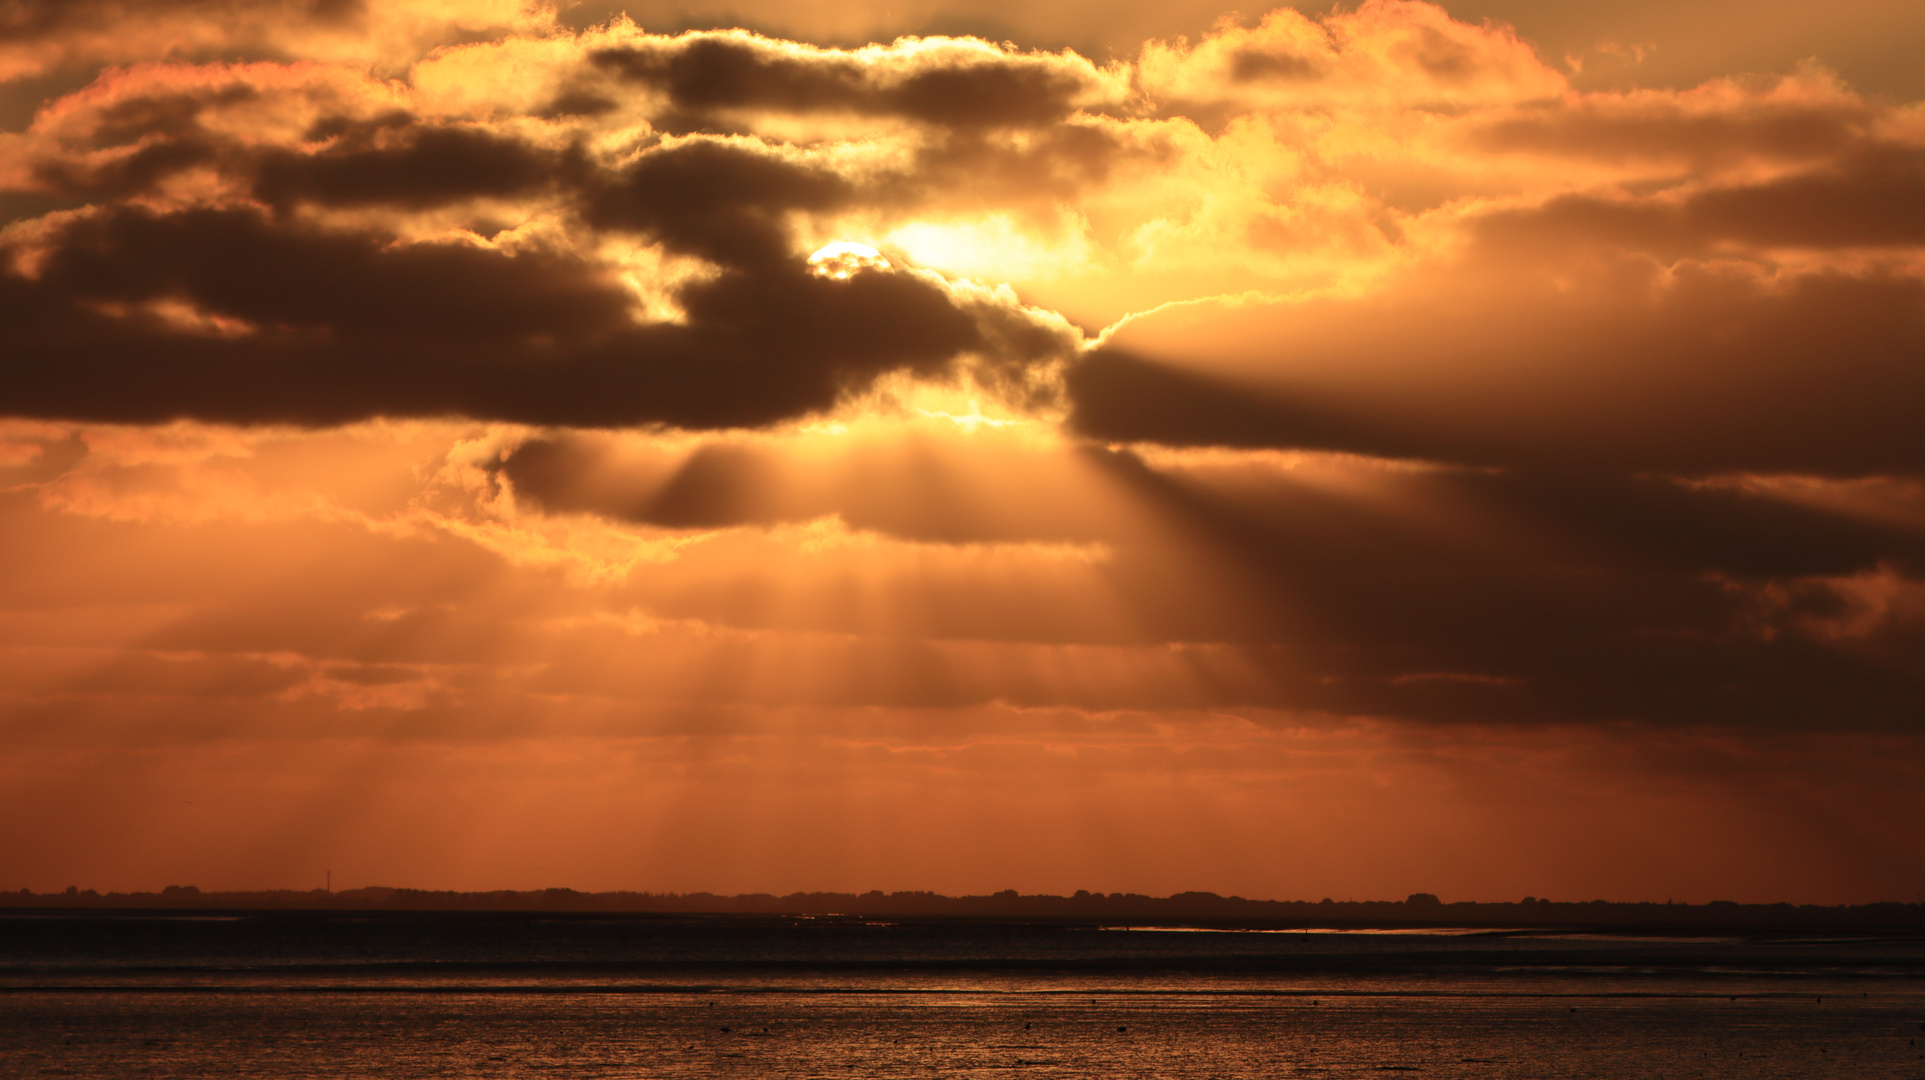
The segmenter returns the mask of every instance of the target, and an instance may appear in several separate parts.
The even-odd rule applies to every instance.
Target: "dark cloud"
[[[0,8],[0,34],[13,39],[56,33],[76,27],[99,27],[105,20],[178,13],[216,17],[245,9],[268,9],[287,17],[329,23],[355,18],[366,12],[366,0],[7,0]]]
[[[260,95],[256,89],[240,82],[196,92],[160,93],[123,98],[99,110],[81,146],[71,142],[55,154],[44,154],[30,168],[39,192],[56,196],[112,201],[147,193],[177,174],[198,167],[242,168],[243,152],[232,141],[205,130],[200,119],[208,109],[257,101]],[[91,157],[75,150],[110,150],[132,146],[132,152]]]
[[[1726,725],[1736,729],[1905,729],[1925,703],[1925,625],[1902,609],[1880,613],[1881,588],[1919,588],[1925,541],[1917,532],[1804,508],[1762,495],[1655,479],[1452,469],[1375,473],[1367,496],[1272,468],[1216,462],[1153,465],[1129,451],[1086,449],[1080,456],[1142,516],[1059,496],[1057,520],[1028,519],[1029,539],[1094,539],[1110,553],[1095,569],[1114,612],[1098,619],[1060,574],[1005,595],[1007,582],[918,580],[892,596],[927,638],[1101,646],[1181,642],[1189,677],[1164,684],[1068,687],[1021,678],[972,682],[935,670],[895,704],[954,704],[998,700],[1020,705],[1260,707],[1440,723],[1635,722]],[[952,543],[994,538],[999,513],[1021,516],[1049,503],[1048,488],[989,464],[996,498],[945,521],[943,500],[980,487],[985,475],[950,466],[903,472],[878,459],[797,501],[777,450],[713,445],[681,458],[625,459],[600,437],[560,434],[526,444],[501,466],[529,507],[677,527],[711,528],[835,514],[853,526]],[[789,626],[755,574],[727,569],[631,580],[625,592],[651,611],[764,631]],[[811,608],[809,628],[873,635],[860,607]]]
[[[1431,26],[1413,25],[1409,37],[1395,46],[1392,51],[1393,55],[1422,69],[1438,82],[1447,85],[1467,82],[1482,72],[1486,58],[1478,47],[1445,34]]]
[[[305,134],[308,140],[327,144],[316,152],[251,144],[206,130],[199,118],[209,108],[254,100],[259,95],[250,87],[239,85],[199,95],[171,94],[127,98],[103,110],[87,142],[100,150],[138,144],[130,153],[83,156],[70,153],[42,158],[32,171],[42,190],[98,200],[120,200],[157,190],[163,182],[184,171],[205,166],[250,189],[254,199],[282,209],[301,204],[335,207],[381,206],[422,210],[484,198],[506,199],[537,193],[565,177],[580,182],[590,169],[582,150],[553,151],[474,127],[420,124],[404,111],[363,118],[332,116],[315,123]]]
[[[274,9],[292,18],[311,17],[336,18],[363,10],[361,0],[174,0],[7,0],[0,4],[0,40],[11,42],[27,41],[64,34],[79,28],[93,29],[132,17],[175,15],[218,17],[240,8]]]
[[[724,444],[703,445],[684,457],[626,455],[611,441],[579,433],[558,433],[525,442],[502,461],[501,470],[530,505],[556,512],[587,512],[617,520],[700,527],[807,520],[833,514],[854,525],[912,539],[972,542],[988,539],[1113,540],[1116,523],[1091,506],[1040,514],[1027,507],[1070,494],[1048,461],[993,455],[943,460],[924,450],[925,461],[910,470],[876,456],[862,461],[838,483],[802,495],[790,490],[789,465],[774,448]],[[1925,578],[1925,539],[1914,530],[1791,503],[1740,487],[1613,474],[1533,471],[1437,470],[1403,481],[1418,501],[1448,501],[1472,514],[1499,515],[1571,549],[1572,557],[1610,565],[1623,572],[1674,574],[1756,582],[1792,578],[1840,578],[1884,569]],[[996,506],[974,508],[973,517],[1028,516],[1028,528],[1016,530],[947,519],[936,511],[979,474],[1027,460],[1030,474],[1001,479]],[[1313,493],[1286,478],[1256,485],[1274,505],[1279,522],[1312,518]]]
[[[1532,518],[1533,526],[1562,538],[1585,552],[1631,570],[1753,581],[1793,578],[1841,578],[1885,569],[1925,579],[1925,539],[1916,530],[1791,503],[1734,485],[1688,483],[1660,477],[1515,471],[1461,473],[1450,476],[1449,484],[1466,499]]]
[[[594,54],[593,62],[629,81],[661,89],[676,109],[695,114],[724,110],[754,110],[802,113],[831,112],[894,116],[943,127],[961,129],[1042,127],[1075,113],[1078,99],[1090,90],[1086,76],[1062,59],[1003,55],[962,60],[938,55],[904,73],[868,63],[846,53],[797,51],[769,41],[732,34],[691,34],[648,48],[607,49]]]
[[[269,153],[258,163],[255,196],[274,206],[303,201],[329,206],[383,205],[424,208],[484,197],[505,198],[528,194],[555,180],[565,156],[533,149],[519,140],[463,128],[431,127],[412,132],[404,143],[382,146],[356,146],[357,140],[343,138],[340,145],[315,154],[284,151]],[[577,172],[585,167],[576,154]]]
[[[210,109],[254,103],[258,92],[232,82],[198,90],[129,96],[66,123],[65,145],[42,141],[34,196],[109,204],[38,233],[24,268],[0,281],[10,307],[23,312],[6,362],[19,376],[0,408],[20,415],[136,419],[185,417],[330,423],[377,415],[460,415],[576,425],[651,423],[704,427],[764,424],[821,409],[885,371],[940,372],[967,355],[986,383],[1027,386],[1027,369],[1065,353],[1064,333],[1001,299],[962,296],[913,274],[877,269],[838,283],[810,274],[796,249],[794,219],[907,196],[914,185],[885,177],[886,195],[764,143],[698,138],[651,146],[613,170],[576,144],[548,148],[483,125],[425,124],[407,113],[323,114],[298,149],[246,140],[209,121]],[[624,234],[709,265],[672,293],[686,321],[644,325],[630,313],[638,302],[609,267],[556,247],[505,251],[457,242],[407,243],[378,227],[314,218],[310,210],[456,208],[479,199],[540,201],[592,252],[594,235]],[[128,200],[164,193],[168,180],[197,168],[269,209],[136,209]]]
[[[1361,420],[1218,375],[1149,360],[1119,348],[1105,346],[1070,369],[1066,381],[1073,408],[1071,425],[1084,436],[1111,442],[1141,442],[1190,447],[1361,449],[1391,457],[1419,457],[1420,439],[1372,429]]]
[[[625,326],[625,298],[588,266],[550,253],[504,255],[465,244],[388,245],[391,238],[374,232],[329,231],[275,223],[253,212],[200,210],[158,215],[129,209],[75,221],[43,263],[37,281],[19,286],[45,297],[79,302],[136,304],[166,299],[181,299],[206,312],[243,320],[258,327],[372,338],[423,338],[594,341]]]
[[[1069,373],[1073,426],[1095,439],[1194,445],[1325,449],[1463,463],[1701,474],[1740,471],[1857,474],[1925,472],[1925,446],[1913,420],[1925,403],[1925,283],[1898,274],[1825,272],[1767,277],[1749,269],[1683,263],[1664,271],[1645,259],[1524,261],[1493,276],[1468,267],[1461,282],[1442,281],[1376,297],[1173,313],[1134,324]]]
[[[1100,513],[1101,499],[1092,502],[1089,475],[1072,460],[1038,456],[1018,446],[977,442],[966,452],[918,442],[870,448],[836,464],[832,475],[822,475],[822,463],[798,464],[776,447],[711,443],[682,455],[657,449],[639,453],[613,437],[579,432],[552,432],[521,444],[500,463],[500,473],[511,481],[519,503],[549,513],[589,513],[613,520],[680,528],[794,524],[835,516],[852,528],[918,541],[955,544],[1028,541],[1090,543],[1112,540],[1115,524]]]
[[[591,117],[603,115],[620,108],[617,101],[588,89],[570,89],[556,96],[539,114],[546,118],[555,119],[571,117]]]
[[[1084,88],[1079,82],[1040,64],[982,64],[963,67],[938,67],[909,76],[885,95],[891,110],[923,122],[962,128],[1018,126],[1035,127],[1063,119],[1074,110],[1073,97]]]
[[[856,201],[857,187],[828,169],[790,162],[774,154],[717,141],[697,140],[645,154],[616,179],[601,185],[586,201],[585,218],[597,228],[647,233],[678,251],[731,266],[781,259],[786,248],[786,214],[797,210],[823,211],[848,206]]]
[[[253,86],[238,82],[198,93],[177,92],[137,96],[120,100],[101,109],[92,130],[90,142],[99,147],[127,145],[152,136],[177,137],[201,132],[200,117],[207,109],[259,100],[260,94]]]
[[[99,164],[85,165],[67,161],[50,161],[37,164],[32,173],[41,190],[49,195],[108,201],[125,199],[151,191],[173,176],[198,167],[220,164],[227,156],[228,148],[223,141],[189,136],[156,143]]]
[[[167,182],[192,169],[209,169],[235,190],[281,210],[298,207],[431,209],[485,199],[579,200],[586,222],[598,228],[648,232],[686,252],[725,261],[749,257],[743,243],[766,252],[784,243],[791,211],[836,211],[856,206],[1008,206],[1058,203],[1103,182],[1118,161],[1171,155],[1167,145],[1131,146],[1113,130],[1085,121],[1049,124],[1012,141],[990,128],[965,126],[917,143],[908,166],[876,173],[859,184],[821,164],[805,164],[752,141],[692,140],[668,152],[647,153],[616,175],[605,172],[578,140],[557,149],[484,124],[427,123],[399,110],[366,115],[325,114],[303,133],[304,147],[280,146],[230,134],[202,122],[208,111],[256,102],[261,92],[238,82],[187,92],[144,93],[112,102],[69,128],[61,142],[39,145],[31,172],[39,195],[68,200],[117,201],[162,191]],[[593,115],[617,106],[580,88],[544,108],[551,117]]]
[[[1207,474],[1153,469],[1127,452],[1096,458],[1194,546],[1184,558],[1210,560],[1234,586],[1230,608],[1213,608],[1151,583],[1173,572],[1150,552],[1123,552],[1116,576],[1138,615],[1165,633],[1234,641],[1269,678],[1267,691],[1244,703],[1446,722],[1643,721],[1771,726],[1908,727],[1925,704],[1925,665],[1916,649],[1925,627],[1899,618],[1851,639],[1810,623],[1865,604],[1829,577],[1925,566],[1925,546],[1916,534],[1813,513],[1753,496],[1682,489],[1671,483],[1534,474],[1420,473],[1398,486],[1418,506],[1456,511],[1455,529],[1384,511],[1383,504],[1280,478],[1263,485],[1214,483]]]
[[[642,522],[669,527],[716,527],[780,521],[784,516],[773,497],[780,463],[773,454],[748,447],[721,445],[702,446],[680,462],[612,462],[609,447],[581,434],[530,440],[504,459],[500,471],[512,482],[518,498],[530,506],[551,513],[585,512],[616,520]]]
[[[1472,127],[1468,142],[1480,151],[1537,153],[1625,162],[1669,159],[1706,167],[1750,159],[1811,160],[1838,156],[1867,140],[1879,113],[1861,98],[1833,93],[1774,100],[1765,94],[1730,102],[1723,108],[1692,108],[1689,103],[1670,96],[1599,97],[1520,107],[1517,114]]]
[[[241,210],[162,214],[126,209],[74,220],[60,231],[36,278],[0,277],[0,302],[11,332],[0,410],[11,414],[144,421],[176,417],[327,424],[375,416],[453,415],[587,426],[658,423],[694,427],[758,425],[820,409],[884,371],[907,369],[933,374],[987,341],[976,320],[1008,318],[993,310],[965,311],[939,286],[899,272],[873,271],[840,282],[816,276],[757,232],[747,248],[686,232],[686,221],[664,219],[663,232],[695,247],[734,258],[720,275],[682,288],[687,324],[636,324],[627,313],[631,300],[599,266],[541,249],[506,252],[458,243],[397,245],[380,232],[330,232]],[[162,300],[251,326],[228,334],[184,329],[141,311]]]
[[[1266,48],[1247,47],[1234,52],[1230,74],[1233,82],[1253,82],[1274,81],[1291,82],[1316,80],[1324,76],[1323,66],[1313,60],[1292,53]]]
[[[1110,553],[1098,571],[1121,615],[1095,621],[1031,615],[1022,601],[1003,609],[933,580],[900,598],[906,610],[942,612],[926,633],[979,640],[1111,644],[1182,642],[1228,666],[1199,665],[1162,705],[1277,708],[1444,723],[1618,721],[1769,727],[1903,728],[1925,702],[1925,626],[1901,608],[1880,614],[1881,589],[1918,588],[1925,577],[1925,537],[1915,529],[1805,506],[1734,485],[1538,469],[1397,469],[1362,461],[1334,466],[1334,481],[1248,460],[1203,457],[1155,464],[1131,451],[1085,448],[1068,460],[943,458],[907,447],[842,462],[833,482],[808,483],[777,447],[713,445],[680,455],[596,435],[557,433],[523,444],[500,465],[526,507],[672,527],[708,528],[797,522],[834,515],[851,526],[924,542],[1065,541],[1099,544]],[[631,584],[651,610],[768,630],[766,608],[739,605],[740,576],[729,572],[709,584]],[[925,703],[996,699],[1028,705],[1063,703],[1062,688],[996,683],[966,690],[938,680]],[[1131,685],[1113,699],[1096,687],[1073,700],[1085,706],[1125,704],[1142,689]],[[854,612],[817,614],[836,631],[873,632]],[[1108,489],[1122,501],[1089,498]],[[1085,597],[1061,605],[1087,611]]]
[[[932,203],[951,208],[981,206],[988,208],[1063,204],[1074,200],[1079,194],[1102,184],[1116,167],[1124,163],[1149,164],[1176,156],[1164,145],[1131,145],[1115,132],[1093,124],[1065,123],[1036,134],[1019,145],[1011,145],[973,133],[962,133],[918,148],[913,169],[879,185],[883,196],[909,204]]]
[[[409,0],[241,0],[0,0],[0,79],[101,71],[103,65],[186,59],[205,61],[317,59],[333,62],[349,56],[398,73],[422,53],[438,45],[490,40],[513,30],[539,30],[552,25],[551,15],[535,4],[438,4]]]
[[[1753,186],[1714,189],[1692,197],[1683,208],[1682,230],[1713,241],[1728,239],[1757,246],[1832,247],[1882,247],[1915,246],[1925,241],[1925,148],[1875,145],[1848,156],[1832,167]]]
[[[1925,241],[1925,150],[1909,146],[1869,145],[1820,168],[1756,184],[1710,187],[1679,199],[1652,198],[1638,199],[1572,195],[1555,198],[1542,207],[1491,214],[1480,226],[1485,237],[1494,242],[1531,246],[1611,244],[1678,257],[1730,244],[1756,248],[1913,247]]]
[[[1192,562],[1220,568],[1215,607],[1151,582],[1178,573],[1146,551],[1121,550],[1117,575],[1143,620],[1168,635],[1232,641],[1269,681],[1250,703],[1437,722],[1637,721],[1759,727],[1907,727],[1925,704],[1925,624],[1895,596],[1925,581],[1925,538],[1917,529],[1765,498],[1737,484],[1684,482],[1671,477],[1731,472],[1915,476],[1925,472],[1925,445],[1909,417],[1925,406],[1925,295],[1915,278],[1878,271],[1781,273],[1600,255],[1590,243],[1557,242],[1495,270],[1473,254],[1455,282],[1435,280],[1376,297],[1179,311],[1138,321],[1067,374],[1074,428],[1101,441],[1249,448],[1307,448],[1472,465],[1403,473],[1358,498],[1335,486],[1232,477],[1227,466],[1153,467],[1124,450],[1094,457],[1196,548]],[[1519,230],[1554,227],[1518,212]]]

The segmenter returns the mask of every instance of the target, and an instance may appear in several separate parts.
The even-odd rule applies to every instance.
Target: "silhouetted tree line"
[[[851,918],[982,919],[1128,925],[1196,925],[1282,929],[1409,927],[1580,927],[1690,929],[1711,927],[1812,929],[1821,928],[1925,930],[1925,904],[1892,902],[1842,906],[1775,904],[1565,901],[1527,897],[1518,902],[1443,902],[1434,894],[1416,893],[1401,901],[1263,901],[1194,891],[1159,897],[1130,893],[1020,894],[1015,890],[956,898],[927,891],[716,895],[711,893],[585,892],[564,888],[467,892],[374,887],[345,890],[204,892],[193,886],[170,886],[158,892],[104,893],[71,887],[58,893],[0,892],[0,908],[491,911],[847,917]]]

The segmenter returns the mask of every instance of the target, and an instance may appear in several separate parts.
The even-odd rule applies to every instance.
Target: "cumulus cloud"
[[[1193,46],[1183,42],[1150,42],[1139,59],[1145,92],[1176,110],[1184,107],[1293,110],[1372,105],[1459,107],[1554,98],[1567,89],[1567,82],[1506,26],[1474,26],[1452,19],[1442,7],[1405,0],[1368,0],[1351,11],[1335,11],[1317,20],[1288,7],[1268,13],[1252,28],[1224,24]]]
[[[835,159],[796,141],[724,135],[665,136],[645,124],[612,134],[560,118],[425,120],[408,109],[425,103],[351,73],[257,65],[144,69],[114,76],[49,110],[15,144],[18,188],[71,203],[72,211],[17,223],[7,242],[7,310],[23,313],[10,362],[20,371],[7,411],[93,419],[199,418],[334,423],[375,416],[444,415],[582,425],[657,423],[691,427],[758,425],[821,410],[888,370],[935,375],[959,363],[1022,389],[1074,347],[1073,330],[1002,295],[885,264],[843,281],[810,273],[802,225],[882,202],[918,201],[913,163]],[[1032,109],[1029,82],[1073,90],[1097,72],[1074,58],[1031,57],[972,42],[932,48],[913,42],[897,49],[812,56],[835,72],[895,71],[883,94],[920,123],[973,125],[996,117],[923,115],[947,101],[978,102],[977,80],[1014,79],[997,108]],[[775,44],[745,37],[659,40],[624,26],[575,44],[574,66],[585,77],[610,66],[614,38],[684,55],[707,41],[780,53]],[[680,276],[636,275],[636,256],[682,260]],[[1041,124],[1062,112],[1050,105],[1024,122]]]
[[[622,82],[662,95],[670,109],[697,117],[708,114],[775,112],[848,114],[890,117],[952,129],[1036,128],[1068,120],[1082,105],[1112,102],[1128,90],[1121,80],[1075,55],[1017,54],[975,39],[941,39],[850,51],[810,48],[739,32],[692,34],[599,49],[589,55],[594,65],[617,74]]]

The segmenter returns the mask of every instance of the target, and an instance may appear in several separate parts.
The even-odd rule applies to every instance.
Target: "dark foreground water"
[[[1434,1076],[1508,1078],[1925,1078],[1925,947],[1911,939],[1681,939],[1631,935],[1251,933],[768,920],[296,915],[198,917],[0,916],[0,1077],[1156,1077],[1181,1078]]]

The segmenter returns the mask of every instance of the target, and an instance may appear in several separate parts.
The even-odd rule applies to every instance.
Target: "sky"
[[[1913,3],[1364,3],[1228,13],[1210,3],[966,0],[553,5],[515,0],[0,0],[0,821],[0,889],[403,887],[678,891],[1212,892],[1283,899],[1913,901],[1925,891],[1925,74],[1925,10]]]

